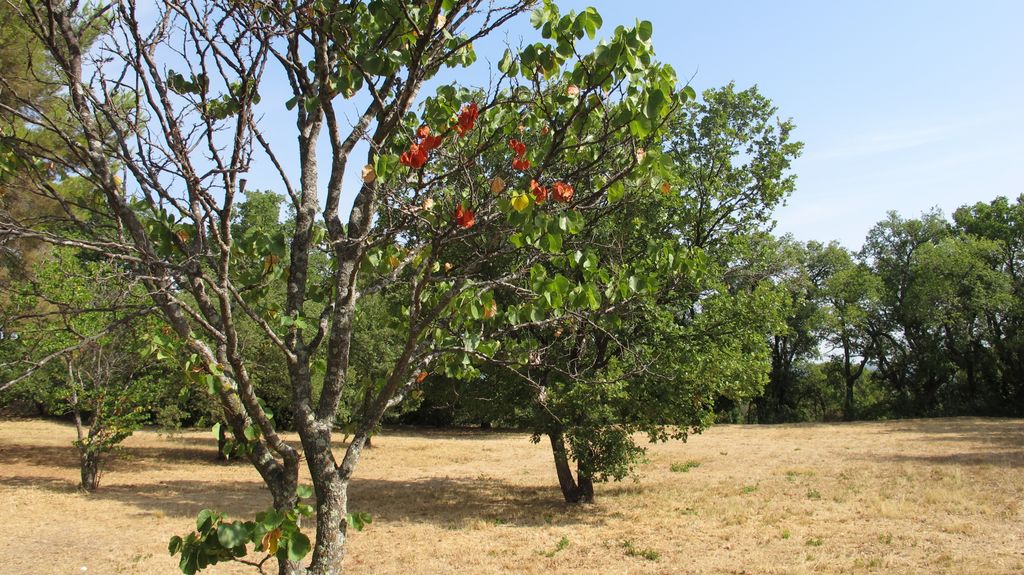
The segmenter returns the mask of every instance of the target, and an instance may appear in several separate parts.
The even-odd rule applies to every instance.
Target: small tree
[[[765,276],[746,273],[738,263],[748,251],[746,238],[767,224],[771,208],[790,192],[794,181],[787,171],[801,144],[789,142],[790,122],[774,123],[775,107],[755,89],[737,92],[730,86],[704,93],[704,102],[675,107],[664,117],[651,146],[636,151],[639,167],[623,185],[610,188],[606,206],[584,212],[584,229],[561,246],[568,256],[534,266],[523,289],[550,289],[549,301],[562,301],[567,286],[573,299],[565,305],[566,321],[532,326],[515,334],[516,347],[531,350],[525,367],[500,353],[496,367],[463,387],[463,395],[484,400],[465,402],[484,419],[491,418],[531,429],[535,442],[546,438],[551,445],[558,482],[567,503],[593,502],[595,482],[624,479],[645,453],[632,436],[643,432],[653,441],[685,437],[710,425],[718,396],[748,397],[760,390],[769,367],[764,334],[778,329],[780,300]],[[533,201],[546,201],[558,191],[539,184],[532,190]],[[497,299],[498,307],[509,305],[508,299]]]
[[[148,310],[143,297],[117,264],[89,257],[69,248],[58,248],[50,252],[49,262],[34,267],[32,279],[17,283],[5,292],[25,313],[14,312],[7,320],[20,329],[19,347],[12,358],[22,366],[19,385],[31,388],[45,387],[49,412],[56,414],[70,414],[74,420],[77,437],[75,444],[80,456],[81,487],[88,492],[97,489],[108,454],[150,418],[164,391],[158,380],[164,373],[143,355],[142,335],[153,323],[146,323]],[[47,364],[50,359],[59,359],[60,363]]]

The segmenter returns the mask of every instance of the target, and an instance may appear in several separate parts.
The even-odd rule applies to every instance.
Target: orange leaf
[[[478,108],[477,103],[473,102],[462,108],[457,119],[456,129],[459,134],[463,135],[469,131],[472,130],[478,117]]]
[[[454,215],[455,220],[457,225],[463,228],[471,228],[475,223],[475,216],[474,212],[465,207],[460,203],[456,208]]]
[[[375,169],[371,164],[367,164],[362,168],[361,175],[362,181],[367,184],[372,183],[376,180],[377,176]]]
[[[557,182],[552,185],[553,190],[552,195],[557,202],[568,203],[572,198],[574,194],[574,188],[569,184],[562,182]]]

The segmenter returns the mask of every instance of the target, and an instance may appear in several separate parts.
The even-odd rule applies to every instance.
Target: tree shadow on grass
[[[101,483],[99,489],[91,493],[80,492],[76,483],[60,478],[15,475],[0,478],[0,486],[19,488],[35,488],[58,494],[78,494],[91,500],[121,503],[135,508],[139,516],[165,516],[193,518],[202,508],[212,508],[238,518],[250,517],[268,507],[271,502],[270,494],[261,483],[253,481],[207,481],[171,480],[146,483]]]
[[[418,523],[428,523],[450,529],[460,529],[484,523],[522,527],[555,525],[603,524],[608,515],[607,509],[599,504],[582,506],[565,504],[556,484],[540,486],[514,484],[490,478],[471,479],[465,478],[426,478],[409,481],[399,481],[355,478],[350,488],[349,506],[351,511],[366,511],[382,521],[390,522],[403,521]]]
[[[940,465],[989,465],[1005,467],[1024,467],[1024,421],[1016,419],[978,418],[967,417],[963,418],[923,419],[897,421],[885,430],[889,433],[917,435],[909,438],[902,452],[882,457],[893,461],[919,462]],[[920,454],[916,452],[915,443],[954,442],[958,444],[955,453],[937,454]]]
[[[565,504],[556,486],[534,486],[514,484],[492,479],[426,478],[408,481],[357,478],[352,481],[349,492],[349,510],[370,513],[378,523],[406,522],[430,524],[447,529],[460,529],[482,524],[491,524],[526,527],[548,525],[602,524],[608,517],[608,510],[600,505],[575,506]],[[250,481],[159,479],[129,483],[134,478],[123,474],[116,479],[102,484],[97,491],[83,496],[93,500],[117,502],[137,509],[140,516],[154,515],[193,518],[202,508],[212,508],[239,519],[251,518],[271,504],[271,495],[257,477]],[[77,483],[69,479],[21,474],[0,477],[0,486],[16,488],[33,488],[61,494],[78,493]],[[604,494],[612,498],[615,492]]]
[[[555,484],[539,486],[515,484],[495,479],[425,478],[408,481],[354,478],[349,488],[349,511],[370,513],[378,522],[406,522],[431,524],[447,529],[459,529],[484,523],[514,526],[601,524],[608,516],[602,505],[567,505]],[[203,508],[209,507],[239,519],[251,518],[270,504],[270,495],[246,461],[238,462],[238,474],[254,477],[248,481],[232,480],[182,479],[190,470],[170,467],[164,475],[133,476],[130,472],[165,467],[169,461],[222,468],[222,463],[211,462],[212,450],[185,447],[179,448],[133,447],[129,458],[116,461],[104,474],[98,490],[85,496],[91,499],[115,501],[137,508],[138,514],[192,518]],[[18,470],[8,475],[0,474],[0,487],[43,489],[52,493],[71,494],[78,492],[78,474],[66,473],[79,465],[75,448],[37,447],[6,445],[0,451],[0,469],[10,470],[9,463],[20,462]],[[62,477],[53,477],[45,467],[63,468]],[[601,495],[613,497],[615,490],[611,488]]]
[[[189,444],[173,447],[154,447],[132,446],[120,447],[110,454],[106,469],[113,472],[139,470],[165,466],[171,464],[214,462],[216,454],[215,442],[210,440],[208,446],[204,440],[196,440],[195,445],[191,445],[192,441],[188,440]],[[8,443],[0,445],[0,464],[7,465],[17,464],[69,469],[77,469],[79,465],[79,453],[73,445],[59,446],[48,446]]]
[[[413,425],[391,424],[383,426],[379,435],[381,439],[392,437],[398,437],[418,439],[428,438],[451,440],[501,440],[529,436],[529,432],[523,430],[499,428],[484,429],[477,427],[437,427]],[[344,433],[339,431],[335,433],[339,439],[344,437]]]

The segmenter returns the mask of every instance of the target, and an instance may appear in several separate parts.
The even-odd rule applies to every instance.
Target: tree
[[[791,194],[795,187],[796,176],[790,172],[791,162],[801,154],[803,143],[790,140],[794,125],[791,119],[783,120],[777,116],[778,108],[754,86],[738,92],[731,82],[725,87],[703,91],[702,101],[695,101],[673,116],[667,135],[667,147],[673,174],[670,185],[684,192],[672,207],[673,220],[684,243],[711,251],[724,258],[729,256],[720,252],[729,243],[761,230],[770,224],[772,211]]]
[[[986,348],[994,351],[993,377],[997,380],[992,382],[993,392],[990,397],[996,413],[1019,415],[1024,412],[1024,345],[1024,262],[1024,196],[1019,196],[1014,204],[1004,197],[1000,197],[987,204],[980,202],[971,206],[963,206],[953,214],[958,230],[970,237],[996,242],[998,258],[990,267],[1003,275],[1006,291],[1004,296],[1009,298],[1003,306],[985,306],[979,319],[985,322],[988,340]]]
[[[857,382],[861,380],[867,364],[871,357],[871,341],[868,322],[878,313],[878,294],[880,287],[876,278],[867,267],[854,261],[851,254],[835,242],[826,246],[824,257],[832,261],[830,272],[824,283],[821,294],[822,331],[825,339],[839,355],[834,357],[842,379],[843,391],[843,416],[848,422],[857,418],[854,390]]]
[[[785,172],[800,146],[788,143],[788,122],[777,128],[770,123],[776,110],[754,88],[737,94],[732,86],[705,92],[703,104],[690,103],[670,113],[661,144],[640,151],[640,169],[622,186],[610,190],[607,209],[587,213],[582,232],[566,240],[567,258],[555,258],[529,271],[533,284],[597,282],[599,290],[578,293],[586,305],[573,310],[568,325],[545,326],[517,335],[517,344],[533,348],[531,366],[517,372],[500,365],[483,373],[481,380],[465,383],[458,392],[466,420],[490,420],[531,430],[535,441],[546,439],[551,446],[559,485],[567,503],[592,502],[595,482],[624,479],[645,453],[632,437],[641,432],[652,441],[683,438],[710,425],[717,396],[744,397],[752,395],[762,386],[768,357],[762,334],[773,330],[780,303],[764,277],[740,273],[735,262],[747,234],[765,225],[770,208],[791,191],[792,179]],[[746,157],[754,141],[759,150],[753,160]],[[552,191],[539,188],[534,196],[545,199]]]
[[[19,281],[9,293],[18,305],[12,311],[20,329],[19,345],[9,358],[24,365],[20,385],[28,395],[36,395],[53,415],[71,414],[78,435],[74,444],[79,453],[82,490],[97,490],[107,457],[119,444],[153,416],[154,406],[162,403],[166,390],[158,383],[165,375],[144,352],[140,335],[155,325],[145,322],[149,310],[135,283],[116,262],[92,258],[73,249],[61,247],[52,250],[46,263],[35,266],[31,280]],[[46,363],[51,358],[59,359],[59,363]]]
[[[594,36],[602,21],[594,9],[563,15],[546,2],[532,14],[544,40],[505,54],[496,83],[487,93],[443,85],[414,112],[420,90],[444,66],[468,65],[475,59],[472,44],[527,8],[527,1],[498,5],[469,0],[420,3],[402,1],[289,3],[166,0],[143,20],[131,1],[89,9],[53,0],[28,4],[19,14],[47,49],[68,95],[80,137],[62,136],[76,162],[65,166],[103,192],[105,225],[89,228],[75,246],[116,259],[134,270],[171,333],[154,332],[151,344],[183,360],[182,371],[206,382],[220,403],[231,434],[270,488],[274,508],[243,524],[204,510],[194,532],[170,542],[184,572],[245,556],[247,546],[276,555],[280,573],[339,573],[348,523],[361,526],[361,515],[349,513],[346,492],[366,441],[385,413],[400,403],[434,369],[472,378],[474,357],[494,355],[508,332],[559,323],[597,289],[592,282],[530,281],[528,271],[560,255],[565,239],[581,231],[586,210],[605,208],[609,193],[636,169],[636,149],[649,147],[654,129],[689,93],[677,89],[672,70],[653,61],[650,23],[620,29],[588,54],[578,52],[577,40]],[[354,319],[363,298],[386,291],[408,296],[396,321],[402,348],[370,401],[357,413],[351,440],[337,459],[331,444],[334,419],[349,381]],[[284,442],[254,387],[252,366],[240,347],[240,326],[249,323],[284,356],[300,449]],[[296,219],[288,232],[235,236],[236,201],[246,194],[246,174],[257,160],[274,166]],[[296,169],[261,120],[262,109],[292,114],[297,130]],[[370,145],[350,212],[341,214],[344,173],[360,140]],[[22,99],[6,109],[37,130],[53,130],[47,112]],[[60,243],[72,242],[17,221],[3,224],[5,233]],[[528,194],[531,180],[553,188],[555,201],[538,206]],[[308,494],[297,485],[300,462],[310,470],[316,507],[300,501]],[[267,84],[284,78],[292,93],[286,102],[271,102]],[[98,21],[111,29],[93,52],[86,50],[88,35]],[[502,352],[517,365],[529,365],[530,350],[510,345]],[[318,146],[322,139],[331,150],[324,184],[319,176]],[[301,530],[301,518],[316,513],[315,544]],[[283,306],[264,297],[283,277]],[[321,282],[312,269],[317,253],[329,264]],[[350,131],[342,117],[352,106],[360,106]],[[11,145],[31,157],[29,142],[15,137]],[[510,262],[506,273],[493,273],[492,261]],[[124,168],[124,180],[111,170],[112,160]],[[515,302],[495,310],[499,297]],[[320,352],[325,365],[313,369]]]
[[[896,396],[896,409],[901,413],[922,415],[936,412],[939,408],[938,390],[950,376],[950,369],[941,344],[941,336],[928,327],[928,300],[922,297],[926,292],[916,289],[920,268],[918,258],[924,246],[935,245],[950,234],[950,226],[938,211],[924,213],[921,218],[906,220],[891,211],[886,219],[873,226],[860,253],[880,280],[881,313],[872,319],[870,327],[874,357],[877,362],[877,375],[885,379]]]
[[[761,237],[755,246],[752,267],[760,268],[759,275],[770,277],[784,294],[784,325],[780,330],[766,331],[771,351],[771,365],[767,383],[762,394],[754,399],[747,420],[763,423],[776,423],[803,419],[803,402],[816,391],[806,389],[807,363],[819,356],[818,342],[821,317],[818,295],[827,273],[820,265],[823,260],[815,256],[821,252],[821,244],[814,242],[803,244],[788,236],[780,238]]]

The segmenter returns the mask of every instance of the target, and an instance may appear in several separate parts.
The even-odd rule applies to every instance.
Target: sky
[[[563,11],[594,6],[602,15],[608,33],[618,24],[632,25],[637,18],[654,23],[653,43],[660,59],[668,63],[699,92],[735,81],[739,89],[755,85],[777,105],[779,116],[792,118],[797,127],[793,137],[805,143],[804,153],[793,165],[798,187],[785,206],[776,212],[777,233],[791,233],[799,240],[837,241],[853,249],[859,248],[867,232],[892,209],[909,218],[937,206],[949,217],[959,205],[1024,194],[1024,7],[1020,0],[960,2],[941,0],[858,1],[782,0],[772,2],[731,0],[695,2],[661,0],[605,1],[557,2]],[[525,17],[507,28],[508,40],[533,37]],[[477,46],[482,58],[491,45]]]

